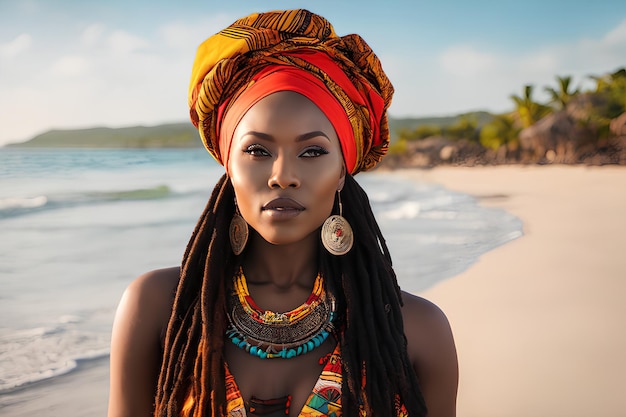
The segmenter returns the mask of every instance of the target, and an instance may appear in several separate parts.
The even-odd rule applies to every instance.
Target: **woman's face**
[[[229,172],[241,215],[268,243],[283,245],[299,242],[313,234],[331,213],[336,192],[343,187],[345,176],[344,163],[339,141],[332,125],[321,110],[307,98],[295,92],[285,91],[269,95],[258,102],[244,115],[234,133],[229,159]]]

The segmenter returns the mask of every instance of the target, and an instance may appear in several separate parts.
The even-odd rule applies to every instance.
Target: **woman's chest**
[[[285,359],[262,359],[250,355],[233,345],[226,348],[227,371],[227,379],[230,373],[230,381],[227,381],[227,402],[232,405],[234,400],[246,406],[248,416],[271,416],[278,415],[285,416],[285,407],[289,409],[289,416],[298,416],[305,405],[309,405],[315,395],[314,391],[327,370],[335,342],[326,341],[323,345],[311,352],[295,358]],[[263,410],[271,410],[279,409],[279,413],[263,414]],[[340,380],[337,388],[340,390]]]

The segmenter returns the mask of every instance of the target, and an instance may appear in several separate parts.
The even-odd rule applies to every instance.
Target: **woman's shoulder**
[[[458,383],[458,363],[455,345],[448,319],[441,309],[433,303],[423,298],[403,292],[402,298],[404,305],[402,310],[405,334],[407,338],[407,351],[419,381],[421,390],[428,408],[429,415],[436,416],[454,416]]]
[[[405,326],[407,321],[411,324],[426,326],[447,324],[447,318],[441,309],[434,303],[426,299],[404,291],[402,291],[402,301],[403,303],[402,312],[405,323]]]
[[[148,272],[134,279],[125,290],[117,309],[111,338],[109,416],[144,415],[151,414],[155,386],[161,361],[161,335],[168,322],[174,297],[174,293],[178,282],[179,268],[166,268]]]
[[[451,353],[455,352],[454,342],[449,322],[444,312],[435,304],[421,297],[406,292],[402,292],[403,305],[402,310],[405,334],[407,338],[409,354],[413,363],[420,362],[439,354]]]
[[[180,275],[180,267],[170,267],[150,271],[143,274],[134,279],[128,286],[126,292],[130,291],[137,292],[143,295],[153,297],[167,295],[171,295],[176,288],[177,287]]]
[[[180,271],[180,267],[172,267],[170,268],[156,269],[143,274],[134,279],[128,286],[123,295],[121,304],[125,304],[145,317],[152,317],[157,320],[159,326],[167,323],[171,309],[179,279]]]

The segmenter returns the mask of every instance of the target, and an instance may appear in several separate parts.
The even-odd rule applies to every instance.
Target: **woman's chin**
[[[267,244],[269,244],[277,248],[287,249],[293,247],[302,247],[308,245],[317,245],[317,237],[318,233],[316,229],[314,232],[304,236],[298,236],[283,234],[266,234],[268,235],[259,234],[259,237]]]

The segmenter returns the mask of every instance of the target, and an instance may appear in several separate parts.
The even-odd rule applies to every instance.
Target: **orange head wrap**
[[[210,38],[199,46],[193,68],[189,92],[190,115],[207,149],[218,161],[226,166],[234,129],[250,107],[264,97],[278,91],[295,91],[313,101],[325,114],[332,124],[339,138],[347,170],[353,174],[374,167],[386,152],[390,140],[386,112],[394,89],[383,71],[380,62],[362,38],[357,35],[337,36],[327,20],[306,10],[291,10],[254,14],[239,20]]]

